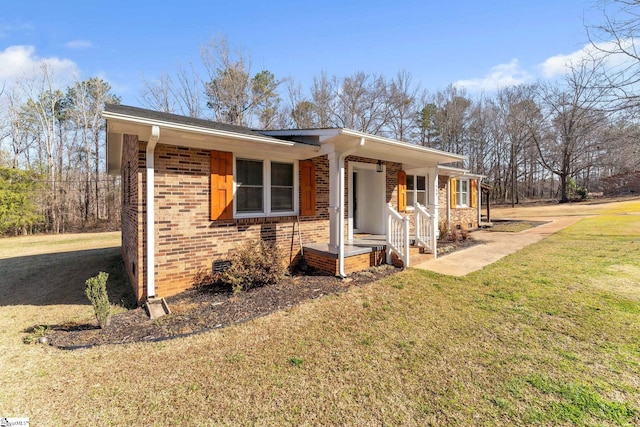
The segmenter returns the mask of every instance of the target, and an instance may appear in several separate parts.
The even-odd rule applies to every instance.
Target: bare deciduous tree
[[[161,73],[158,77],[152,79],[142,76],[142,88],[139,100],[144,107],[160,112],[167,113],[178,113],[176,106],[177,102],[173,95],[173,91],[172,89],[175,84],[171,76],[165,73]]]
[[[443,91],[437,93],[435,103],[437,108],[434,119],[438,133],[438,148],[460,154],[467,154],[466,146],[468,142],[468,129],[470,108],[472,104],[471,100],[467,96],[465,91],[450,85]]]
[[[314,77],[311,91],[312,101],[315,105],[318,116],[317,126],[323,128],[329,127],[335,124],[336,101],[337,81],[335,77],[329,78],[324,70],[319,77]]]
[[[280,83],[270,71],[264,69],[251,78],[251,63],[248,57],[241,51],[232,52],[225,38],[212,38],[208,44],[201,49],[201,56],[208,75],[208,79],[205,85],[207,97],[207,104],[214,112],[214,118],[222,122],[237,125],[250,125],[254,119],[264,128],[270,128],[276,120],[280,99],[277,90]]]
[[[638,86],[640,82],[640,46],[637,46],[637,41],[640,34],[640,0],[604,0],[599,3],[603,22],[586,26],[588,36],[594,48],[608,57],[609,61],[606,62],[605,78],[597,84],[604,86],[612,90],[608,94],[616,109],[623,108],[640,108],[640,92]]]
[[[192,63],[187,66],[179,65],[173,76],[167,73],[161,73],[157,78],[149,79],[143,75],[142,80],[142,88],[139,100],[144,107],[160,112],[179,114],[191,117],[201,118],[203,114],[202,108],[205,91],[204,84],[200,75]]]
[[[560,178],[561,202],[569,202],[568,187],[569,178],[600,160],[592,154],[599,152],[600,141],[598,133],[608,125],[609,116],[602,100],[608,98],[608,87],[597,82],[604,78],[601,59],[585,59],[571,66],[565,78],[565,87],[546,85],[540,87],[540,103],[545,115],[545,128],[541,130],[533,130],[530,134],[537,146],[541,164],[548,170]]]
[[[414,113],[416,109],[416,102],[419,90],[418,86],[413,84],[411,74],[406,71],[400,71],[396,76],[389,84],[388,91],[388,125],[391,130],[391,137],[405,142],[409,137]]]

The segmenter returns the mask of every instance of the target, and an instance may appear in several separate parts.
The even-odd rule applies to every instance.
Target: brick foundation
[[[386,259],[386,254],[384,250],[372,250],[371,252],[352,256],[348,256],[344,258],[344,270],[345,274],[350,274],[355,272],[362,271],[374,266],[378,266],[384,264]],[[335,275],[339,275],[339,268],[337,254],[324,253],[305,251],[305,259],[308,265],[328,274]]]

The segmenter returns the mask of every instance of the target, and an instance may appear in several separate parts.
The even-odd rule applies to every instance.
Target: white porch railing
[[[433,235],[433,216],[426,210],[425,206],[415,202],[415,242],[416,246],[421,246],[433,252],[434,252],[433,244],[434,240]]]
[[[392,253],[395,252],[399,259],[403,261],[404,267],[409,267],[409,250],[410,246],[409,233],[409,218],[401,215],[393,208],[391,204],[387,204],[387,227],[386,250],[386,256],[388,265],[392,263]]]

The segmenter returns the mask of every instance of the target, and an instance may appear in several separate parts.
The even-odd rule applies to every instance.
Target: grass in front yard
[[[0,416],[28,416],[34,424],[141,425],[306,425],[640,425],[640,216],[604,212],[461,279],[411,269],[374,284],[310,302],[247,323],[214,332],[166,342],[111,346],[71,352],[35,345],[24,345],[12,325],[21,322],[23,305],[0,305],[0,362],[7,380],[0,389]],[[53,304],[29,324],[48,324],[49,310],[62,310]],[[626,212],[640,209],[636,202]]]
[[[512,232],[516,233],[535,227],[544,223],[539,221],[536,222],[532,221],[523,221],[519,220],[517,221],[498,221],[494,222],[492,226],[486,228],[487,231],[500,232]]]

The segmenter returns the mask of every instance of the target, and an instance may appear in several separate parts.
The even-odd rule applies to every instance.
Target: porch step
[[[414,266],[422,263],[426,261],[434,258],[434,253],[428,252],[426,248],[412,246],[410,249],[410,266]]]

